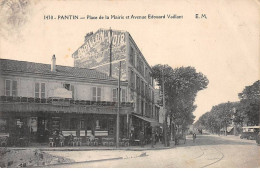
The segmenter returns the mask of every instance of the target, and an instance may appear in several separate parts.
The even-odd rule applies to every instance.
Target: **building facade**
[[[22,137],[28,137],[34,142],[46,142],[51,135],[57,131],[62,132],[66,137],[70,134],[84,138],[91,133],[98,137],[115,137],[116,133],[117,95],[118,80],[98,71],[91,69],[63,66],[56,65],[56,59],[54,55],[51,65],[21,61],[10,60],[6,59],[0,59],[0,97],[0,134],[5,134],[12,138]],[[129,95],[127,91],[127,82],[121,81],[121,93],[120,126],[120,137],[128,137],[130,117],[133,110],[133,104],[129,102]]]
[[[123,31],[107,29],[99,29],[98,31],[89,33],[85,36],[85,42],[71,55],[74,59],[74,66],[77,67],[95,69],[113,77],[118,78],[119,68],[119,64],[121,61],[121,80],[126,81],[127,83],[127,89],[129,100],[130,102],[134,102],[134,113],[136,117],[133,119],[143,119],[142,127],[151,126],[151,122],[158,123],[159,108],[155,105],[154,96],[154,81],[151,75],[152,71],[151,68],[131,36],[127,31]]]

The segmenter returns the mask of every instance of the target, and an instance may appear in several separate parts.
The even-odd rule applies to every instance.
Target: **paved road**
[[[192,142],[191,137],[188,137],[186,144],[175,147],[171,149],[161,150],[153,150],[145,151],[147,155],[143,157],[140,157],[125,159],[109,161],[70,164],[53,166],[51,167],[64,167],[68,168],[73,167],[84,167],[113,168],[117,167],[128,168],[156,168],[160,167],[177,168],[194,168],[209,167],[218,168],[222,167],[227,168],[245,168],[260,167],[260,146],[256,145],[255,141],[251,140],[242,140],[237,137],[231,136],[227,136],[203,135],[198,135],[195,143]],[[79,155],[79,152],[70,152],[71,157]],[[112,154],[117,152],[116,151],[107,151],[103,153]],[[88,154],[88,151],[80,153],[80,155],[84,156],[84,153]],[[63,154],[59,152],[59,156]]]

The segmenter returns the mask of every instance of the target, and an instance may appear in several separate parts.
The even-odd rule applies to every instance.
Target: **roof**
[[[89,79],[94,79],[110,81],[117,81],[117,79],[110,77],[106,74],[93,69],[82,68],[56,65],[56,72],[52,72],[51,69],[51,65],[49,64],[36,63],[32,62],[22,61],[13,60],[5,59],[0,59],[0,67],[2,71],[4,71],[24,73],[38,74],[45,75],[59,76],[70,77],[82,78]]]

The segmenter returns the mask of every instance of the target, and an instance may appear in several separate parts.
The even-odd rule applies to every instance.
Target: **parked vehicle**
[[[242,139],[256,140],[257,138],[257,136],[259,132],[260,126],[248,126],[246,127],[242,127],[243,129],[243,131],[240,137]]]

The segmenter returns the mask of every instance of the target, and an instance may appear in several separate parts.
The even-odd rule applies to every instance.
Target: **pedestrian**
[[[162,133],[160,131],[159,138],[160,142],[162,142]]]
[[[193,133],[193,143],[195,143],[196,135],[196,133]]]
[[[155,134],[156,133],[152,132],[151,145],[152,148],[154,148],[155,142],[156,141],[155,138]]]
[[[142,130],[140,133],[140,141],[141,147],[144,147],[144,132]]]

